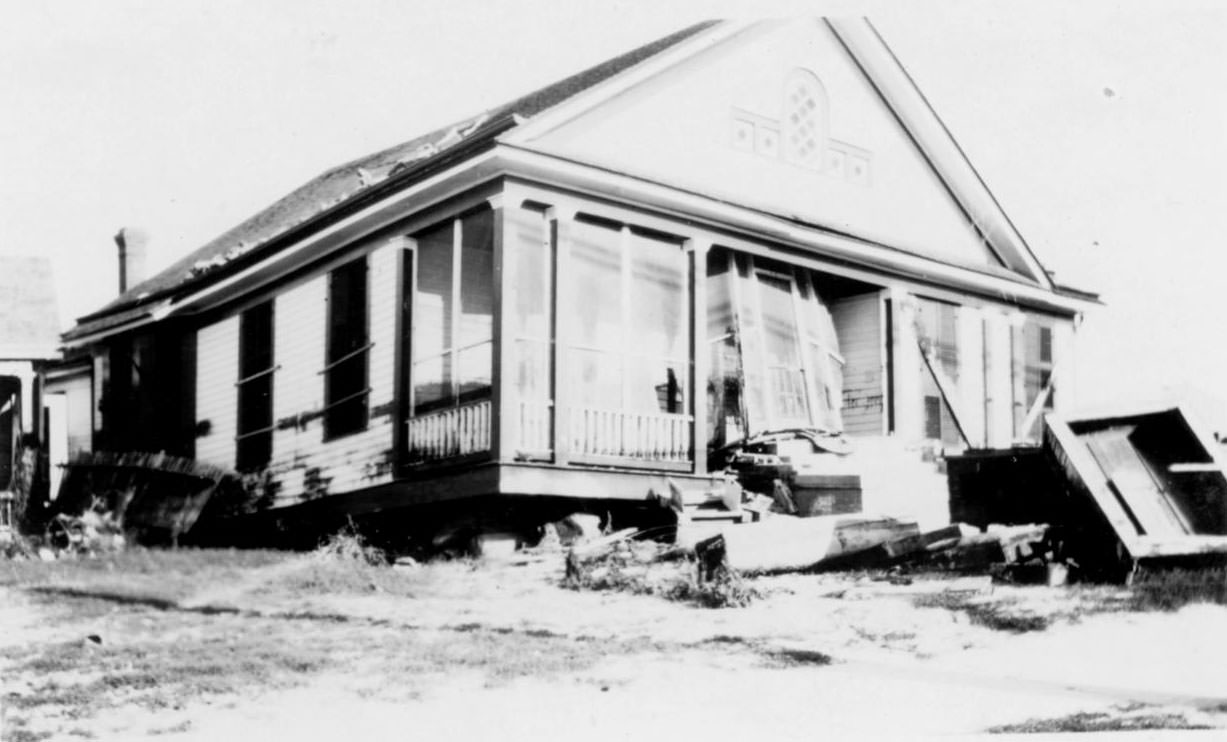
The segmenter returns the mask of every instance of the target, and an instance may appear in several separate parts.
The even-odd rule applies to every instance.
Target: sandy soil
[[[916,593],[965,588],[957,582],[896,586],[843,576],[788,576],[755,581],[766,597],[745,609],[705,610],[648,596],[560,590],[560,559],[524,566],[493,565],[448,571],[445,580],[420,597],[283,595],[264,586],[290,568],[278,564],[229,584],[208,586],[180,604],[189,617],[172,628],[190,635],[195,620],[222,622],[227,631],[243,632],[257,617],[312,622],[305,643],[322,630],[358,641],[375,627],[418,641],[463,642],[476,630],[505,636],[548,635],[574,642],[615,638],[623,648],[578,668],[492,683],[482,671],[465,670],[415,678],[375,655],[335,671],[304,676],[295,687],[247,692],[155,712],[123,703],[91,718],[65,722],[54,731],[113,741],[155,734],[165,740],[393,739],[443,735],[458,740],[645,739],[802,739],[927,738],[980,733],[994,726],[1080,714],[1173,714],[1193,723],[1227,727],[1227,606],[1194,605],[1174,613],[1112,613],[1056,622],[1046,630],[1017,634],[974,624],[964,612],[914,606]],[[9,588],[0,595],[0,648],[83,641],[83,637],[167,631],[166,610],[136,607],[78,612],[69,598],[52,601]],[[1049,614],[1068,608],[1064,591],[1045,588],[999,588]],[[5,673],[5,693],[29,692],[40,678]],[[1164,732],[1162,738],[1222,739],[1227,731]],[[26,719],[27,730],[45,729],[34,719]]]

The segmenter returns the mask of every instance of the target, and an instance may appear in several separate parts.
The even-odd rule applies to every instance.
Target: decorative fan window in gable
[[[808,70],[797,68],[790,73],[785,82],[782,127],[784,154],[787,161],[810,168],[821,169],[827,137],[828,103],[826,92],[817,76]]]

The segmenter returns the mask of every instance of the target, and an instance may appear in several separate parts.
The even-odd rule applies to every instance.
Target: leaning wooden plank
[[[1227,536],[1205,535],[1192,535],[1173,538],[1155,538],[1143,537],[1137,540],[1131,553],[1135,559],[1181,556],[1190,556],[1219,553],[1227,554]]]
[[[1089,496],[1109,523],[1118,541],[1131,557],[1141,534],[1137,525],[1111,487],[1108,479],[1083,442],[1077,437],[1064,419],[1052,414],[1045,417],[1043,446],[1051,461],[1056,464],[1073,490]]]
[[[822,561],[845,554],[867,550],[893,539],[920,533],[915,522],[901,522],[894,519],[844,515],[807,518],[779,516],[758,522],[723,528],[718,532],[724,535],[729,566],[744,573],[763,573],[801,571],[817,567]]]

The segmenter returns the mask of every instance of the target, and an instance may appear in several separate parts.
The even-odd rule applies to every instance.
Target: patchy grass
[[[173,602],[191,595],[203,584],[225,584],[246,575],[253,569],[283,563],[296,557],[292,553],[264,550],[227,550],[183,548],[171,550],[132,548],[94,557],[66,558],[48,562],[36,560],[0,561],[0,586],[19,587],[71,587],[83,593],[94,593]]]
[[[1205,602],[1221,604],[1227,604],[1227,568],[1141,570],[1132,583],[1132,607],[1136,610],[1175,610],[1192,603]]]
[[[8,649],[0,654],[13,676],[27,679],[27,686],[8,699],[10,714],[20,718],[50,718],[66,723],[90,719],[105,710],[131,705],[152,713],[181,710],[200,701],[223,702],[246,695],[300,685],[326,672],[351,679],[357,692],[401,699],[417,697],[437,677],[456,672],[477,673],[490,688],[524,677],[543,677],[586,670],[608,656],[668,651],[670,647],[652,642],[590,638],[577,639],[541,631],[490,630],[469,624],[441,630],[411,629],[362,620],[265,617],[236,614],[201,615],[197,613],[124,607],[115,610],[112,603],[111,630],[97,642],[87,639]],[[19,721],[17,728],[38,734]],[[74,603],[101,602],[78,598]]]
[[[711,580],[699,581],[697,564],[688,560],[664,563],[638,563],[632,551],[616,549],[606,555],[588,562],[568,557],[568,571],[562,586],[575,590],[589,590],[619,592],[640,595],[653,595],[706,608],[735,608],[747,606],[762,595],[739,574],[725,566]]]
[[[1080,585],[1058,588],[1039,586],[998,586],[993,587],[991,592],[966,592],[954,591],[922,592],[913,596],[913,604],[918,607],[940,608],[965,615],[971,623],[994,630],[1015,633],[1025,633],[1043,631],[1056,624],[1077,622],[1090,616],[1133,610],[1132,594],[1116,586]]]
[[[780,649],[778,650],[763,650],[764,657],[771,661],[771,666],[777,667],[818,666],[825,666],[831,664],[833,660],[829,655],[817,651],[798,649]]]
[[[1053,621],[1053,616],[1036,614],[1027,609],[1021,601],[1001,599],[993,597],[950,592],[939,592],[919,595],[914,599],[914,604],[919,607],[940,608],[954,612],[960,612],[966,615],[972,624],[983,626],[998,631],[1021,633],[1046,630]]]
[[[1061,717],[1045,719],[1032,719],[1019,723],[991,727],[986,732],[993,734],[1072,733],[1087,732],[1162,730],[1208,730],[1216,727],[1191,721],[1180,713],[1144,713],[1149,707],[1142,705],[1119,707],[1114,714],[1099,712],[1081,712]]]

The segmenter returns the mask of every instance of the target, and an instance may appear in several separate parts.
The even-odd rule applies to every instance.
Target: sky
[[[62,326],[103,304],[117,292],[115,233],[123,226],[138,226],[150,235],[150,272],[208,241],[327,168],[467,116],[704,18],[762,15],[867,15],[900,58],[1036,253],[1061,282],[1100,293],[1105,305],[1092,311],[1079,331],[1075,376],[1079,404],[1094,407],[1137,401],[1183,399],[1210,425],[1227,432],[1227,332],[1222,328],[1227,198],[1227,3],[1123,0],[1077,2],[646,2],[521,0],[517,3],[307,0],[274,2],[114,0],[0,4],[0,252],[50,255],[57,275]]]

